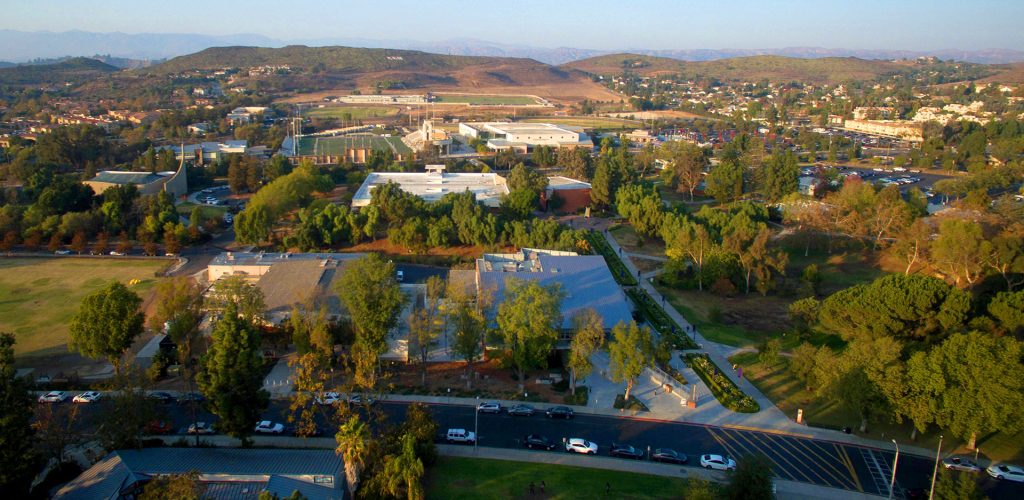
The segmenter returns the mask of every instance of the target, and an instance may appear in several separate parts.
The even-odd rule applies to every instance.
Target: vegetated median
[[[587,234],[586,238],[592,249],[605,258],[607,264],[611,272],[617,283],[624,286],[636,286],[638,283],[637,279],[629,270],[618,255],[612,248],[603,235],[597,232],[592,231]]]
[[[640,288],[626,289],[626,294],[632,299],[643,319],[649,323],[663,336],[667,336],[671,339],[673,348],[681,350],[690,350],[699,347],[682,330],[682,329],[646,291]]]
[[[428,470],[426,482],[426,498],[488,499],[497,498],[532,498],[529,485],[534,484],[534,494],[551,499],[602,498],[639,499],[677,498],[685,497],[688,490],[688,482],[681,478],[674,478],[627,472],[543,463],[533,463],[463,457],[440,457],[437,463]],[[540,487],[543,481],[544,487],[542,494]],[[609,490],[610,495],[606,494],[606,486]]]
[[[745,413],[757,413],[760,409],[759,404],[752,398],[741,391],[722,371],[709,357],[706,353],[687,353],[681,357],[698,375],[705,383],[719,402],[726,408],[736,412]]]

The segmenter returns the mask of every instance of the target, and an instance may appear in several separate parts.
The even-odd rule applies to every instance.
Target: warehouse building
[[[466,137],[485,140],[488,148],[495,151],[510,149],[520,154],[529,153],[537,146],[547,146],[557,148],[572,148],[583,147],[588,149],[593,147],[593,143],[588,136],[576,128],[545,123],[505,122],[480,122],[468,123],[464,122],[459,124],[459,133]]]

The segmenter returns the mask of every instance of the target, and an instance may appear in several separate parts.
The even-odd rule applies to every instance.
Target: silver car
[[[950,470],[962,471],[976,473],[980,472],[982,469],[977,463],[967,457],[957,456],[952,456],[943,459],[941,463],[945,469]]]

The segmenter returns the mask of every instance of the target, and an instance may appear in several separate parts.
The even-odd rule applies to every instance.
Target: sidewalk
[[[676,420],[704,424],[781,433],[871,447],[885,446],[885,443],[842,432],[812,427],[797,423],[778,409],[771,400],[745,379],[739,379],[727,357],[737,348],[706,340],[662,295],[652,284],[650,279],[660,271],[653,271],[649,273],[640,274],[639,286],[650,294],[655,301],[662,302],[665,312],[685,330],[690,330],[701,350],[692,352],[706,352],[714,363],[745,393],[754,399],[760,406],[761,410],[754,414],[737,413],[720,406],[693,370],[687,368],[679,358],[679,351],[673,352],[672,366],[682,371],[691,384],[698,384],[698,405],[696,409],[680,408]],[[934,451],[916,447],[903,446],[907,452],[924,456],[931,456]],[[614,237],[605,231],[604,236],[613,250],[622,251]],[[639,273],[629,258],[621,260],[631,273]]]

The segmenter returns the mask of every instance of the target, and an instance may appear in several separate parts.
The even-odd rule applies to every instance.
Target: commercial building
[[[556,211],[567,213],[574,213],[589,206],[591,199],[591,184],[581,181],[561,176],[548,177],[548,183],[542,200],[542,208],[546,210],[553,199],[558,198],[557,206],[553,207]]]
[[[90,186],[97,195],[112,187],[132,184],[138,188],[140,194],[147,195],[157,194],[161,191],[168,191],[173,197],[185,196],[188,191],[186,162],[182,160],[179,165],[178,170],[154,173],[144,172],[118,171],[101,171],[92,179],[83,182]]]
[[[205,489],[203,498],[220,499],[256,499],[264,490],[277,498],[288,498],[296,491],[307,499],[347,499],[347,489],[343,463],[334,450],[294,449],[184,448],[146,448],[137,450],[118,450],[111,453],[58,490],[53,498],[63,500],[80,500],[135,498],[139,496],[148,482],[155,478],[196,472]]]
[[[437,201],[447,194],[468,191],[473,193],[477,201],[489,207],[498,207],[502,197],[510,193],[505,178],[493,173],[446,173],[444,165],[426,165],[426,172],[407,173],[403,172],[374,172],[369,174],[352,199],[352,207],[356,208],[369,205],[373,188],[391,182],[396,183],[402,190],[415,195],[429,202]]]
[[[599,255],[579,255],[574,252],[522,248],[518,253],[504,254],[485,254],[477,260],[475,282],[478,293],[493,293],[494,303],[500,303],[504,298],[508,279],[533,280],[544,286],[558,284],[565,295],[561,304],[562,321],[560,339],[560,348],[566,347],[571,337],[573,316],[586,308],[592,308],[601,316],[604,329],[609,332],[617,323],[632,321],[632,312],[625,294],[615,281],[603,257]]]
[[[847,130],[867,134],[900,139],[913,142],[923,142],[923,129],[921,123],[905,120],[857,120],[844,120],[840,126],[838,121],[830,121],[831,124],[838,125]]]
[[[319,165],[328,164],[336,164],[343,160],[347,160],[353,163],[365,163],[374,152],[383,153],[390,153],[396,161],[404,161],[415,158],[415,152],[398,137],[385,136],[369,134],[354,134],[330,137],[310,136],[288,137],[283,141],[280,153],[287,157],[294,164],[298,164],[305,160],[309,160]]]
[[[236,108],[226,115],[226,118],[231,125],[243,125],[265,120],[274,116],[274,111],[266,107],[258,106],[250,106]]]
[[[222,142],[204,142],[196,144],[190,144],[182,146],[163,146],[158,150],[168,149],[174,152],[176,158],[180,160],[186,158],[191,160],[200,165],[219,161],[227,155],[232,154],[246,154],[248,149],[246,140],[231,140]]]
[[[506,122],[476,122],[470,123],[464,122],[459,124],[459,133],[467,137],[485,140],[488,148],[492,150],[503,150],[510,149],[518,153],[528,153],[538,146],[548,146],[556,148],[575,148],[579,147],[592,148],[593,144],[589,137],[576,128],[544,123]]]

